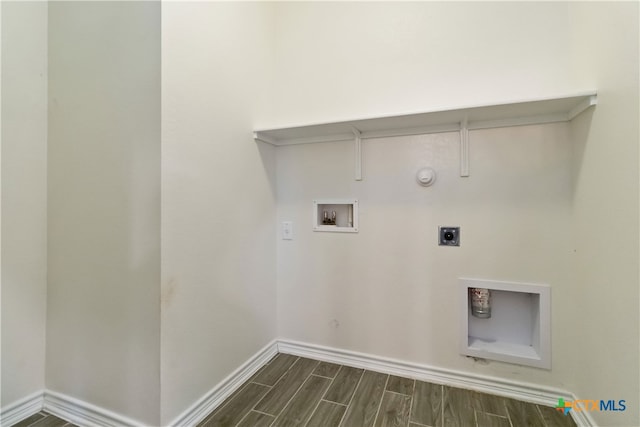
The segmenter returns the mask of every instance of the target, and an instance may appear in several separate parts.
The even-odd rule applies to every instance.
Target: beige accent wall
[[[168,2],[163,4],[162,33],[162,299],[162,425],[168,424],[276,337],[275,161],[273,148],[253,141],[252,132],[258,116],[270,110],[269,93],[272,66],[272,5],[265,3],[190,3]]]
[[[46,313],[47,235],[47,2],[2,2],[1,40],[2,98],[2,189],[2,256],[1,341],[2,351],[0,367],[2,374],[0,407],[4,407],[42,390],[44,386]]]
[[[640,311],[639,262],[640,258],[639,199],[640,179],[639,174],[640,58],[639,4],[632,3],[572,3],[570,9],[572,18],[573,60],[576,81],[598,88],[599,103],[593,114],[581,117],[572,124],[573,149],[572,236],[573,250],[571,264],[573,292],[567,306],[567,321],[571,334],[567,337],[573,349],[566,357],[571,360],[568,388],[584,399],[626,400],[626,410],[622,412],[595,412],[591,414],[599,425],[640,425]]]
[[[158,2],[50,2],[49,7],[49,34],[48,260],[46,387],[149,425],[159,425],[160,397],[160,6]]]

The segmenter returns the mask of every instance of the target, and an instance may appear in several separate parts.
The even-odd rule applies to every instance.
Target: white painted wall
[[[572,224],[572,238],[575,250],[572,256],[572,278],[573,292],[567,305],[571,318],[569,339],[573,350],[571,361],[572,383],[570,388],[584,399],[627,399],[627,410],[621,413],[597,412],[592,414],[599,425],[640,425],[639,286],[638,268],[640,236],[638,225],[639,160],[638,155],[640,105],[639,82],[639,6],[637,2],[623,3],[571,3],[572,28],[575,80],[599,89],[598,105],[592,116],[587,115],[575,121],[572,129],[574,141],[574,178]]]
[[[558,3],[478,3],[350,3],[282,3],[277,6],[276,60],[276,119],[264,126],[327,121],[555,95],[597,88],[601,97],[589,131],[588,115],[572,126],[554,125],[472,132],[470,179],[457,177],[457,138],[455,134],[367,141],[364,145],[364,182],[353,182],[352,145],[338,143],[278,148],[278,221],[294,221],[295,241],[278,241],[278,328],[283,337],[460,370],[561,387],[588,399],[628,399],[632,407],[626,413],[593,415],[603,424],[638,425],[638,181],[637,78],[638,56],[637,4],[597,5]],[[498,363],[476,364],[457,355],[456,278],[462,276],[548,283],[552,285],[552,371],[547,371]],[[310,201],[314,198],[360,198],[360,234],[312,234]],[[435,245],[437,225],[461,225],[462,247],[441,249]],[[433,166],[440,173],[436,186],[426,190],[415,185],[414,172],[422,165]],[[613,250],[606,229],[612,225],[624,241]],[[617,291],[602,296],[613,285]]]
[[[162,369],[162,425],[168,424],[264,346],[276,337],[275,169],[273,148],[253,142],[254,117],[269,111],[268,96],[271,83],[273,30],[272,5],[264,3],[165,2],[162,11]]]
[[[2,220],[2,191],[1,178],[0,180],[0,320],[1,322],[2,310],[2,305],[1,303],[2,293],[2,226],[1,228]],[[1,41],[2,27],[2,4],[0,4],[0,100],[2,99],[2,45]],[[0,101],[0,179],[2,172],[2,137],[1,133],[2,125],[2,102]],[[2,384],[2,339],[1,324],[0,327],[0,387]],[[0,389],[0,411],[2,411],[2,392]]]
[[[160,381],[160,4],[156,2],[50,2],[49,7],[49,29],[48,280],[46,383],[48,388],[150,425],[159,425]]]
[[[44,386],[44,317],[47,312],[46,387],[152,425],[166,425],[275,336],[344,348],[443,367],[562,387],[588,399],[627,399],[630,408],[622,414],[593,414],[601,425],[638,425],[638,4],[539,3],[163,3],[158,3],[52,2],[49,6],[49,157],[46,165],[47,25],[45,4],[2,2],[2,209],[2,406]],[[598,88],[601,101],[593,114],[582,116],[571,126],[561,124],[471,132],[471,178],[458,177],[457,134],[372,140],[364,143],[364,182],[353,182],[352,146],[340,143],[276,148],[253,143],[250,130],[266,126],[371,116],[568,93]],[[553,371],[497,363],[478,364],[457,355],[456,280],[459,275],[552,284]],[[361,203],[360,234],[311,233],[311,200],[317,197],[357,197]],[[436,247],[437,224],[462,226],[461,248]],[[426,189],[414,184],[414,172],[428,164],[440,173],[435,187]],[[294,241],[277,240],[276,223],[294,220]],[[48,242],[49,296],[45,309],[46,207],[49,198]],[[19,378],[8,375],[18,361],[35,367]],[[611,245],[606,230],[630,237]],[[17,263],[20,254],[30,258],[28,269]],[[19,44],[8,44],[8,35],[20,35]],[[162,92],[162,130],[160,134],[160,88]],[[162,43],[162,83],[160,79],[160,36]],[[17,86],[4,83],[13,74]],[[24,168],[13,159],[25,157]]]
[[[282,2],[276,5],[276,100],[273,107],[277,114],[278,124],[293,124],[431,110],[438,108],[553,95],[574,90],[575,85],[570,77],[567,3],[560,2],[388,2]]]
[[[471,132],[470,178],[459,178],[459,139],[456,133],[370,140],[363,144],[363,182],[353,181],[352,144],[339,143],[278,147],[278,219],[294,221],[295,240],[278,242],[278,293],[279,333],[286,338],[431,365],[551,385],[559,385],[553,372],[498,363],[481,364],[459,355],[458,277],[467,277],[551,284],[555,296],[568,286],[568,278],[571,146],[565,124]],[[310,230],[313,198],[358,198],[361,220],[358,234],[317,233]],[[438,247],[438,226],[461,226],[461,247]],[[435,169],[438,175],[434,187],[424,188],[415,183],[415,172],[426,165]],[[570,351],[562,341],[554,341],[554,351],[559,354]],[[563,359],[554,358],[555,369],[563,366]]]
[[[47,252],[46,254],[47,225],[47,2],[2,2],[2,81],[2,301],[1,305],[2,373],[0,408],[44,389]]]

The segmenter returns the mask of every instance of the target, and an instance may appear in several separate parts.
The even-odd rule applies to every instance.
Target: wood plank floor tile
[[[378,412],[375,424],[376,427],[406,427],[409,421],[411,402],[412,397],[409,395],[386,391],[384,394],[383,399]]]
[[[331,378],[335,378],[336,375],[340,368],[340,365],[335,364],[326,362],[321,362],[318,366],[314,371],[313,374],[320,376]]]
[[[233,401],[239,394],[248,392],[244,389],[252,382],[247,381],[238,388],[228,397],[202,421],[196,427],[203,427],[208,420],[215,414],[219,412],[225,406],[232,401]],[[261,384],[257,384],[266,388],[265,394],[267,390],[268,392],[269,387]]]
[[[574,420],[551,407],[536,405],[497,396],[395,376],[284,354],[278,354],[201,423],[199,427],[284,427],[371,427],[393,426],[416,427],[528,427],[576,427]],[[26,420],[13,427],[77,427],[42,411],[28,421]]]
[[[568,414],[566,415],[561,411],[559,411],[552,407],[537,405],[541,415],[545,422],[547,426],[552,427],[576,427],[576,424],[572,417]]]
[[[506,409],[505,403],[505,399],[501,397],[484,393],[476,392],[472,392],[472,404],[474,408],[478,411],[486,413],[491,414],[507,417],[508,415]]]
[[[275,357],[256,374],[250,381],[270,386],[273,386],[293,364],[299,357],[280,353]]]
[[[446,386],[443,386],[443,419],[442,425],[445,427],[463,427],[475,425],[475,417],[474,410],[472,406],[472,391]]]
[[[255,410],[276,416],[282,411],[289,401],[311,373],[316,368],[319,363],[318,361],[305,358],[299,358],[276,384],[269,391],[260,402],[256,405]]]
[[[36,422],[44,418],[47,414],[40,412],[39,412],[13,425],[12,427],[27,427]]]
[[[307,427],[338,427],[347,408],[346,406],[326,401],[321,401],[306,426]]]
[[[287,427],[304,426],[311,416],[323,395],[331,383],[331,379],[313,375],[310,375],[289,403],[276,419],[273,427]]]
[[[30,425],[32,427],[61,427],[69,422],[50,414],[41,419]]]
[[[511,399],[505,399],[508,414],[513,426],[518,426],[541,427],[545,426],[543,419],[535,404],[518,401]]]
[[[371,371],[365,371],[350,403],[341,426],[344,427],[368,427],[373,426],[386,384],[388,375],[383,374]]]
[[[342,366],[336,376],[333,382],[324,397],[324,399],[330,401],[342,404],[348,404],[364,371],[365,370],[344,366]]]
[[[508,418],[492,414],[488,414],[480,411],[476,411],[476,419],[478,427],[511,427],[511,425]]]
[[[435,426],[442,418],[442,390],[444,386],[416,380],[414,389],[410,420],[416,423],[429,426]]]
[[[412,379],[406,378],[390,375],[387,385],[386,390],[402,394],[411,395],[413,394],[414,385],[415,381]]]
[[[242,420],[236,427],[268,427],[272,424],[275,419],[273,416],[253,411],[250,411]]]
[[[232,398],[227,401],[218,409],[213,412],[200,426],[205,427],[228,427],[235,426],[269,390],[269,387],[254,383],[250,383],[243,388]]]

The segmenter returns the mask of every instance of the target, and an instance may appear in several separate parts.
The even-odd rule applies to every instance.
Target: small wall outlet
[[[439,246],[460,246],[460,227],[439,227]]]
[[[291,221],[283,221],[282,224],[282,239],[285,240],[293,240],[293,226]]]

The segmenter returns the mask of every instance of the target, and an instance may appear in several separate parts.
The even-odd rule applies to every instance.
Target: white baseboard
[[[350,351],[288,340],[276,340],[267,345],[172,421],[169,425],[182,427],[195,426],[216,408],[274,356],[279,352],[334,363],[400,376],[493,394],[542,405],[554,406],[560,397],[570,401],[579,400],[574,394],[557,388],[440,368]],[[0,426],[10,426],[38,412],[43,409],[52,414],[83,427],[142,427],[143,423],[63,394],[47,390],[31,395],[2,409],[0,413]],[[597,425],[589,413],[570,411],[571,416],[579,427],[593,427]]]
[[[39,391],[30,395],[11,404],[4,408],[0,412],[0,426],[10,426],[19,422],[41,411],[43,407],[43,392]]]
[[[94,405],[67,395],[49,390],[45,390],[44,395],[44,402],[43,409],[49,413],[77,425],[84,427],[111,427],[115,426],[128,427],[141,427],[145,424],[109,410]]]
[[[596,427],[597,425],[590,412],[584,411],[577,412],[575,411],[571,411],[570,414],[576,423],[578,427]],[[580,399],[573,394],[573,402]]]
[[[559,398],[572,401],[577,399],[573,394],[565,390],[530,383],[520,382],[493,377],[440,368],[350,351],[288,340],[278,340],[278,352],[339,364],[405,377],[502,396],[532,403],[555,407]],[[576,413],[570,412],[579,427],[589,427],[596,426],[589,414],[582,412]]]
[[[181,427],[194,426],[205,419],[204,418],[216,408],[273,357],[277,354],[278,350],[277,341],[273,341],[257,353],[213,388],[206,394],[180,415],[168,425]]]

